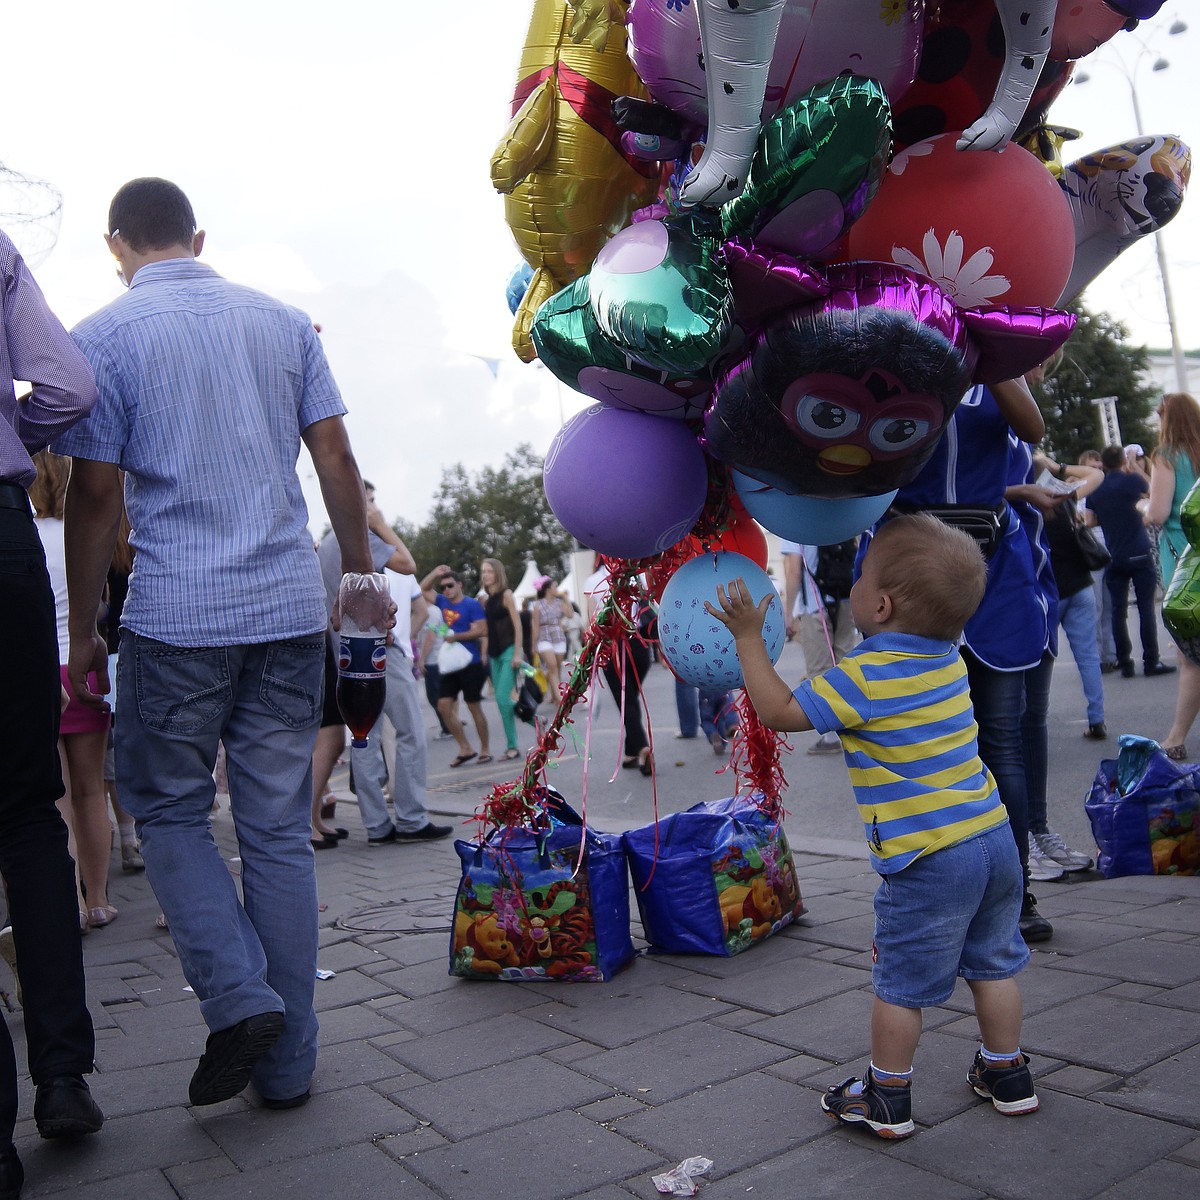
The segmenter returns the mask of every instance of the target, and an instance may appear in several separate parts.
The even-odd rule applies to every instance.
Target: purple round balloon
[[[682,422],[595,405],[571,418],[554,437],[544,463],[544,488],[548,502],[562,526],[583,544],[603,554],[628,559],[642,558],[662,552],[686,536],[701,513],[707,494],[707,463],[694,435]]]

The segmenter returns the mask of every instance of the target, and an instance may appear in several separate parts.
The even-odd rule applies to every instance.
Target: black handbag
[[[1112,556],[1105,546],[1098,539],[1092,529],[1079,521],[1075,506],[1071,503],[1068,518],[1072,523],[1075,540],[1083,560],[1089,571],[1104,570],[1112,561]]]
[[[522,671],[513,702],[514,713],[520,721],[531,724],[535,722],[537,709],[544,697],[543,691],[533,676]]]
[[[1112,561],[1111,555],[1105,546],[1101,544],[1089,527],[1077,524],[1075,528],[1075,538],[1085,563],[1090,571],[1104,570]]]

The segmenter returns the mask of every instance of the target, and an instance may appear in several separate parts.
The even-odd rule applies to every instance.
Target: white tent
[[[536,581],[541,578],[544,574],[533,559],[527,559],[524,573],[520,582],[512,589],[515,601],[519,609],[527,598],[533,598],[536,594]]]

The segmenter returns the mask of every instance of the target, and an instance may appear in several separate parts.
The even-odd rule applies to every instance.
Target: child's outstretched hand
[[[710,602],[705,602],[706,611],[724,624],[737,639],[756,635],[761,637],[763,624],[772,599],[769,592],[756,607],[743,577],[739,577],[727,585],[718,585],[717,594],[718,609]]]

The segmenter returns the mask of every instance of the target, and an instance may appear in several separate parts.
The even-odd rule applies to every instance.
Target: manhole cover
[[[336,922],[336,927],[345,931],[371,933],[407,933],[450,932],[449,922],[455,898],[452,894],[408,898],[354,911],[343,915]]]

